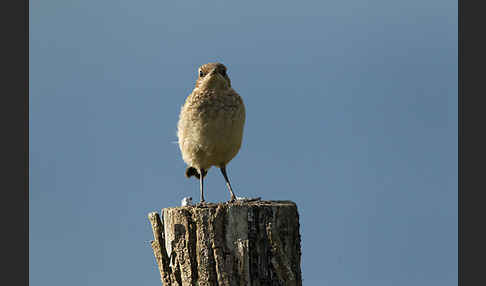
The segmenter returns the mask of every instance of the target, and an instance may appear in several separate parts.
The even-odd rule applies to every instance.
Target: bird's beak
[[[219,75],[219,74],[216,69],[212,70],[210,73],[210,77],[213,77]]]
[[[218,74],[217,70],[212,70],[208,75],[204,83],[204,85],[208,88],[222,88],[227,85],[225,78],[219,73]]]

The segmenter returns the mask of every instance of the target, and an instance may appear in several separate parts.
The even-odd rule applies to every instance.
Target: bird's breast
[[[184,105],[181,111],[178,129],[179,144],[184,160],[187,164],[194,165],[200,163],[204,165],[216,165],[229,162],[235,156],[239,149],[242,141],[245,118],[245,108],[242,100],[236,92],[223,94],[191,94]]]

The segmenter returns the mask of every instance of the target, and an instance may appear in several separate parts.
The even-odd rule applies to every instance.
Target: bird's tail
[[[193,176],[194,176],[198,179],[200,179],[200,175],[197,169],[193,167],[188,167],[186,170],[185,175],[188,179],[189,178]],[[207,173],[207,171],[203,170],[202,169],[203,177],[204,178]]]

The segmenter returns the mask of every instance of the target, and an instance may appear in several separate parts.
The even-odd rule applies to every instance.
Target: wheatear
[[[200,200],[204,203],[204,178],[211,166],[219,167],[231,195],[230,201],[235,201],[236,199],[226,172],[226,166],[235,156],[239,151],[242,141],[245,118],[245,107],[241,97],[231,86],[231,82],[227,74],[227,69],[222,63],[209,63],[199,67],[197,80],[193,91],[187,98],[180,112],[177,135],[179,146],[183,159],[188,166],[185,173],[188,178],[194,176],[200,180]]]

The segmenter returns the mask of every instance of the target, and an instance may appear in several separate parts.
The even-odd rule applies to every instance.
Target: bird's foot
[[[231,197],[229,201],[228,202],[232,203],[237,201],[237,197],[233,195],[231,195]]]
[[[256,197],[252,198],[248,197],[240,197],[234,196],[236,197],[232,197],[229,202],[248,202],[257,201],[261,200],[261,197]]]
[[[200,202],[195,204],[196,207],[203,207],[208,205],[208,203],[204,200],[200,201]]]

